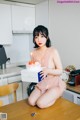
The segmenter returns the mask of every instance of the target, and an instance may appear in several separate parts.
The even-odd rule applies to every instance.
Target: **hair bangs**
[[[38,34],[43,35],[46,39],[47,37],[44,31],[37,31],[34,33],[34,37],[37,36],[38,36],[40,35]]]

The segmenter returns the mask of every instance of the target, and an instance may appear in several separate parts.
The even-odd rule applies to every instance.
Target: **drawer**
[[[21,75],[16,75],[18,76],[12,76],[7,78],[8,83],[19,82],[21,81]]]
[[[64,98],[72,102],[74,102],[74,95],[69,91],[65,90],[62,96]]]
[[[80,96],[77,96],[77,104],[80,105]]]

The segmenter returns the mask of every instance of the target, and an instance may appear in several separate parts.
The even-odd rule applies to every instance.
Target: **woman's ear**
[[[48,40],[49,37],[45,38]]]

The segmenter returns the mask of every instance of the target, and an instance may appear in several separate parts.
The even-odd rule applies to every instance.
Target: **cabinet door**
[[[74,95],[70,92],[71,91],[65,90],[62,96],[64,98],[72,102],[74,102]]]
[[[4,4],[0,4],[0,44],[11,44],[12,42],[12,35],[11,22],[11,6],[9,5]]]
[[[17,31],[15,32],[20,31],[24,32],[27,31],[33,31],[33,30],[35,26],[35,6],[34,5],[20,6],[15,5],[17,6],[12,5],[12,26],[13,32]]]
[[[80,94],[74,93],[74,103],[80,105]]]
[[[22,86],[23,90],[22,89],[23,95],[23,99],[26,99],[28,97],[27,90],[28,87],[30,83],[26,82],[22,82]]]
[[[80,95],[78,96],[77,97],[77,104],[80,105]]]

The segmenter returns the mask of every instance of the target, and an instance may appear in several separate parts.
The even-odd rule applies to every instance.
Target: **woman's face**
[[[45,36],[39,33],[39,36],[35,36],[34,40],[39,47],[42,47],[46,45],[46,41],[48,40],[44,37]]]

